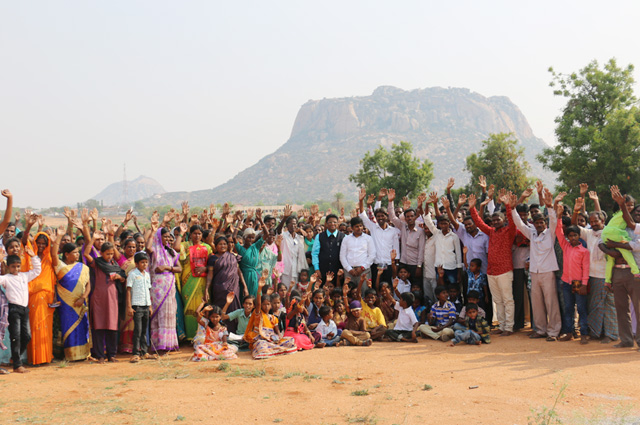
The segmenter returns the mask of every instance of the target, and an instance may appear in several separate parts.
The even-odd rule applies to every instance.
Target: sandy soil
[[[254,361],[246,351],[238,359],[228,362],[228,371],[217,370],[221,362],[189,363],[190,347],[182,347],[182,353],[131,365],[123,355],[118,364],[60,363],[30,369],[31,373],[0,376],[0,415],[2,423],[172,423],[341,424],[348,423],[391,424],[467,424],[527,424],[533,411],[552,406],[564,382],[567,387],[557,409],[560,415],[578,424],[577,415],[592,416],[599,412],[619,415],[622,408],[628,408],[633,416],[640,416],[640,385],[633,383],[640,372],[640,354],[634,349],[618,349],[594,341],[583,347],[576,341],[562,343],[528,339],[523,332],[507,338],[495,337],[491,345],[450,347],[441,342],[421,340],[418,344],[377,343],[370,347],[348,347],[317,349],[263,361]]]

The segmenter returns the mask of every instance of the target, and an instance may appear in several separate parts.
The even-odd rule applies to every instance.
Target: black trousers
[[[524,328],[525,318],[525,311],[524,294],[526,290],[527,281],[526,276],[525,269],[513,269],[513,284],[512,286],[514,302],[514,331]]]
[[[26,307],[14,304],[9,304],[9,311],[8,315],[10,340],[11,344],[11,355],[14,370],[22,366],[21,356],[25,351],[31,339],[29,320],[29,313],[28,306]]]
[[[147,338],[147,331],[149,324],[149,306],[133,306],[134,311],[133,322],[134,320],[133,343],[133,349],[132,351],[133,355],[142,355],[146,354],[148,349]]]
[[[99,360],[105,358],[105,347],[106,349],[106,355],[107,359],[115,358],[117,350],[118,332],[117,330],[94,329],[92,332],[92,340],[95,354]]]

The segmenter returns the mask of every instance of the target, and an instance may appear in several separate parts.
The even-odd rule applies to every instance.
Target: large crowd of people
[[[12,212],[13,196],[8,190],[1,191],[8,203],[1,223],[0,360],[21,374],[30,371],[24,366],[50,363],[56,355],[69,361],[117,362],[117,353],[130,353],[132,363],[180,350],[183,341],[193,345],[192,361],[235,359],[240,351],[249,351],[255,360],[305,350],[349,345],[366,347],[379,342],[415,342],[422,337],[451,344],[489,344],[493,335],[507,337],[531,324],[529,337],[552,342],[578,340],[581,345],[596,340],[624,348],[640,342],[636,329],[640,296],[640,209],[632,197],[611,186],[614,210],[607,214],[600,209],[598,195],[583,184],[573,208],[562,203],[566,193],[553,194],[539,182],[519,195],[488,185],[482,176],[478,182],[482,194],[451,196],[454,179],[449,180],[445,196],[421,193],[415,203],[405,197],[398,203],[394,189],[383,189],[374,195],[361,188],[358,207],[346,219],[343,212],[319,211],[317,204],[294,213],[288,204],[281,213],[260,210],[234,211],[225,203],[218,215],[214,206],[193,215],[187,203],[161,217],[155,211],[143,229],[130,209],[120,224],[99,216],[98,211],[65,209],[67,225],[51,229],[42,216],[26,210],[23,219]],[[539,203],[526,203],[536,190]],[[587,199],[594,205],[588,212]]]

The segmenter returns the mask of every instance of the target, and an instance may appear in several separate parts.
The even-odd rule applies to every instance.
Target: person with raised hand
[[[416,223],[417,216],[416,211],[410,208],[404,210],[402,220],[396,213],[394,206],[394,202],[396,194],[394,189],[387,189],[387,195],[389,203],[387,210],[395,227],[400,230],[400,264],[406,267],[409,271],[412,284],[422,285],[422,269],[424,256],[425,240],[425,233]]]
[[[479,229],[489,236],[488,257],[488,264],[487,271],[490,290],[497,308],[497,316],[499,323],[499,329],[494,332],[506,336],[513,334],[514,316],[514,307],[512,283],[513,279],[513,267],[511,251],[516,232],[516,227],[512,219],[505,223],[505,215],[496,211],[491,217],[492,223],[491,227],[486,224],[478,213],[475,206],[477,200],[475,195],[471,194],[468,198],[471,217]],[[511,216],[512,205],[510,203],[510,197],[504,192],[499,200],[506,206],[507,216]]]

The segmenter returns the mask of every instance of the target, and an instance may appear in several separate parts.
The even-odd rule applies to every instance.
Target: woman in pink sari
[[[171,248],[171,237],[170,230],[164,227],[153,231],[151,236],[147,242],[147,252],[151,257],[150,271],[152,282],[151,296],[152,312],[150,319],[150,328],[151,348],[155,351],[178,351],[179,347],[176,329],[176,316],[177,312],[175,274],[182,271],[179,261],[179,254]]]

